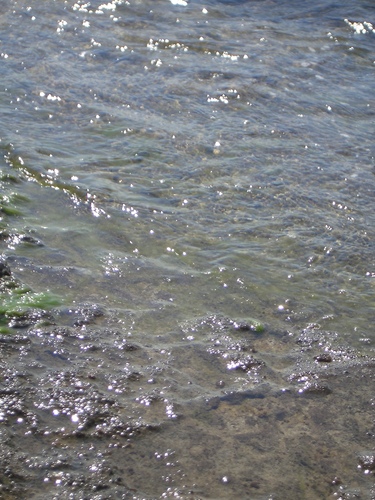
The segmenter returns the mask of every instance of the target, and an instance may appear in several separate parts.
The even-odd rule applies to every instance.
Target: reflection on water
[[[9,466],[0,478],[4,498],[96,498],[371,498],[374,472],[372,401],[373,356],[374,194],[373,25],[373,8],[363,3],[303,2],[161,1],[143,2],[116,0],[112,2],[11,2],[0,6],[1,43],[0,138],[3,197],[0,201],[2,250],[10,268],[0,266],[2,301],[2,368],[0,413],[2,441],[0,453]],[[28,310],[29,297],[43,297]]]

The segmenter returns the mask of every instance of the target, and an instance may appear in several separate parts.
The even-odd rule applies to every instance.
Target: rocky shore
[[[176,331],[152,338],[146,346],[124,339],[120,330],[108,328],[107,323],[113,324],[113,315],[97,305],[83,304],[74,308],[58,308],[48,312],[48,325],[38,324],[48,311],[36,315],[34,309],[23,313],[23,324],[13,323],[10,333],[0,335],[0,459],[3,466],[0,475],[0,497],[6,499],[130,499],[179,498],[183,499],[236,498],[314,499],[319,498],[372,498],[375,469],[373,399],[373,388],[375,360],[339,345],[336,333],[322,331],[313,326],[301,332],[279,332],[257,328],[246,322],[214,315],[181,324]],[[2,260],[2,281],[12,276],[9,266]]]

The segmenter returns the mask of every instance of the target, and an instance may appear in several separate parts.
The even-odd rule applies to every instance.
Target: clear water
[[[61,306],[53,311],[60,334],[49,327],[22,330],[32,343],[12,354],[9,377],[1,382],[15,385],[16,370],[26,371],[30,396],[21,400],[26,412],[38,414],[38,434],[4,415],[3,433],[16,441],[2,452],[19,476],[5,492],[30,498],[296,498],[373,498],[374,461],[373,382],[374,330],[374,128],[375,10],[372,2],[294,1],[112,1],[0,1],[0,138],[2,174],[15,176],[17,184],[3,180],[3,191],[25,197],[14,202],[22,215],[2,219],[12,237],[3,238],[2,248],[17,279],[38,293],[47,292],[61,297]],[[104,431],[115,420],[146,431],[124,434]],[[74,322],[86,306],[104,311],[92,323]],[[77,429],[97,404],[95,426]],[[67,373],[67,400],[53,392]],[[239,322],[264,324],[263,332],[238,327]],[[41,244],[29,244],[18,235],[28,234]],[[65,457],[60,466],[50,460],[54,453]],[[90,484],[100,471],[103,488]],[[76,388],[82,386],[84,403],[77,402]],[[323,354],[330,355],[330,363],[313,359]],[[100,398],[114,401],[104,410]],[[125,349],[130,341],[137,349]]]

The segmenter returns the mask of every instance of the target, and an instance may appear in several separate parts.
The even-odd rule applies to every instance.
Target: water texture
[[[375,188],[374,137],[375,9],[371,2],[209,0],[89,1],[0,1],[0,232],[1,236],[0,303],[0,497],[6,499],[160,499],[259,499],[374,498],[374,294]]]

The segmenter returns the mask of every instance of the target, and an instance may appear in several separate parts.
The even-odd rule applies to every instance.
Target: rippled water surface
[[[370,1],[131,0],[127,1],[0,1],[0,168],[1,172],[0,357],[0,497],[7,499],[159,499],[260,499],[375,498],[374,358],[375,194],[374,136],[375,8]]]

